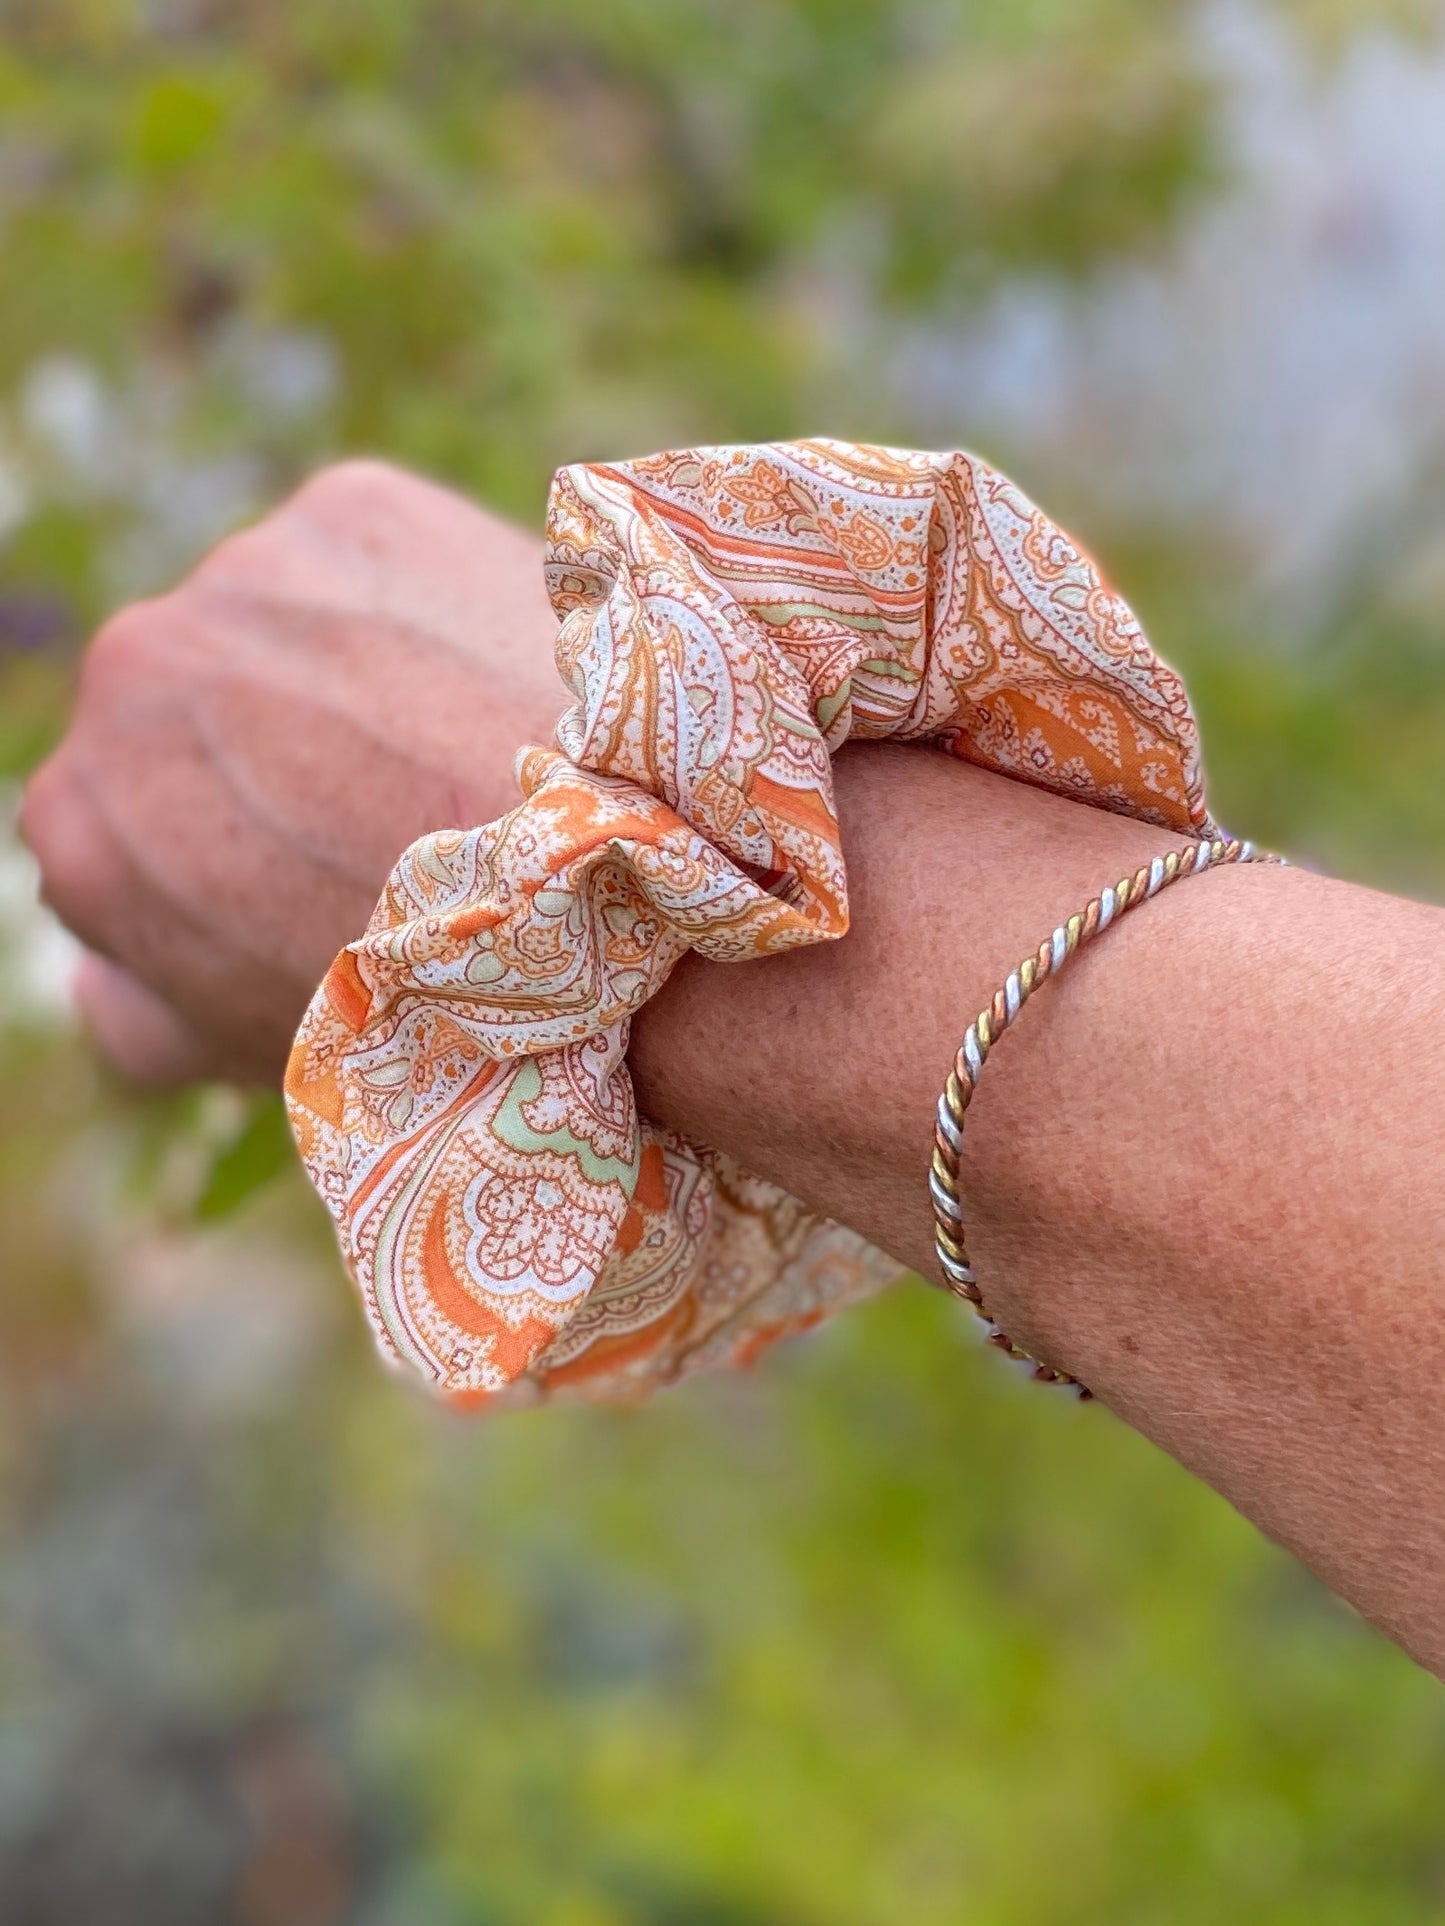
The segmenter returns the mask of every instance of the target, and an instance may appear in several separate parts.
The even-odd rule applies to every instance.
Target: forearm
[[[1129,918],[1039,997],[992,1062],[970,1119],[964,1178],[972,1250],[992,1310],[1018,1339],[1081,1377],[1123,1414],[1193,1466],[1436,1666],[1444,1667],[1439,1292],[1445,1204],[1436,1086],[1445,915],[1294,873],[1256,869],[1194,878]],[[506,765],[518,740],[543,740],[560,702],[536,544],[446,492],[373,463],[327,470],[263,522],[222,547],[171,596],[124,611],[96,640],[68,737],[27,792],[25,822],[52,904],[110,964],[87,1008],[117,1059],[141,1074],[272,1074],[324,959],[356,935],[397,848],[419,829],[484,820],[511,800]],[[644,1107],[861,1229],[922,1270],[932,1265],[926,1172],[934,1101],[963,1026],[1057,919],[1174,839],[912,748],[847,749],[836,765],[855,921],[846,940],[749,965],[686,964],[636,1023],[632,1059]]]
[[[994,1056],[971,1114],[963,1180],[972,1254],[991,1310],[1019,1341],[1082,1378],[1119,1413],[1182,1459],[1436,1669],[1445,1668],[1445,1331],[1438,1300],[1445,1277],[1445,1158],[1435,1054],[1445,1030],[1445,913],[1293,871],[1254,868],[1191,879],[1128,919],[1042,993]],[[854,921],[847,939],[746,966],[688,962],[637,1022],[631,1061],[645,1111],[734,1155],[931,1275],[931,1220],[925,1183],[934,1105],[960,1032],[1006,974],[1064,914],[1178,838],[910,748],[846,750],[836,765]]]

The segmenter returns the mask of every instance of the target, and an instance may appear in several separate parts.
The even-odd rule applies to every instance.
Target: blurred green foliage
[[[0,363],[15,368],[63,343],[128,379],[136,352],[193,358],[229,312],[323,329],[342,359],[336,436],[400,452],[534,513],[559,459],[662,441],[784,434],[800,429],[811,406],[810,339],[787,282],[831,236],[866,231],[881,281],[901,294],[1022,262],[1086,264],[1101,248],[1148,239],[1207,170],[1204,94],[1178,48],[1178,0],[1149,8],[1110,0],[988,8],[897,8],[878,0],[688,0],[672,5],[561,0],[197,6],[12,4],[0,89],[7,153],[7,298],[0,313]],[[185,424],[188,433],[232,436],[242,426],[221,406]]]
[[[635,1414],[565,1411],[465,1424],[423,1407],[373,1364],[317,1214],[285,1162],[276,1109],[211,1094],[147,1108],[111,1088],[73,1038],[32,1016],[0,1029],[0,1541],[0,1918],[435,1926],[1076,1926],[1247,1920],[1413,1926],[1445,1911],[1445,1727],[1434,1688],[1190,1478],[1101,1413],[1029,1393],[993,1366],[940,1297],[905,1289],[742,1380],[700,1385]],[[827,0],[0,0],[0,774],[22,775],[58,729],[80,639],[118,595],[159,585],[208,539],[334,451],[362,446],[426,468],[534,520],[557,461],[703,439],[895,432],[884,388],[839,375],[828,263],[900,324],[1023,273],[1068,283],[1165,245],[1227,170],[1210,83],[1175,0],[1012,0],[1006,5]],[[1445,673],[1418,616],[1363,592],[1291,651],[1262,647],[1203,544],[1165,547],[1113,528],[1108,558],[1199,698],[1221,812],[1235,825],[1319,860],[1423,889],[1445,880]],[[1421,27],[1425,8],[1293,0],[1286,12],[1328,58],[1362,26]]]

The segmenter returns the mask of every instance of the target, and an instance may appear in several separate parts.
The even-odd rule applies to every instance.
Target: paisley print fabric
[[[738,1362],[892,1280],[899,1267],[855,1236],[719,1156],[640,1119],[625,1062],[629,1019],[691,946],[713,959],[742,959],[842,935],[848,924],[847,874],[833,802],[831,756],[849,737],[916,741],[1073,797],[1192,832],[1207,829],[1194,724],[1184,690],[1085,556],[1009,482],[973,457],[819,442],[692,450],[559,472],[549,502],[546,566],[561,677],[573,695],[552,743],[519,756],[523,803],[497,823],[425,836],[401,856],[366,932],[337,957],[301,1025],[287,1077],[289,1109],[305,1164],[330,1210],[382,1351],[454,1399],[531,1398],[555,1389],[625,1397],[713,1363]]]

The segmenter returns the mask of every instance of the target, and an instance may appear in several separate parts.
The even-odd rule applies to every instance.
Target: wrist
[[[876,743],[846,748],[835,761],[835,790],[849,879],[851,928],[841,940],[743,964],[716,964],[690,955],[634,1021],[630,1061],[641,1108],[658,1121],[715,1146],[921,1269],[932,1269],[932,1233],[925,1181],[937,1094],[962,1029],[1041,934],[1111,878],[1180,843],[1180,835],[1056,797],[941,754]]]

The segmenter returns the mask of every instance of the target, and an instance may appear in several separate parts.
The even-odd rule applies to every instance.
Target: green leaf
[[[268,1095],[256,1098],[241,1131],[215,1156],[195,1206],[195,1216],[202,1221],[212,1221],[231,1215],[287,1168],[296,1155],[283,1103],[279,1097]]]

